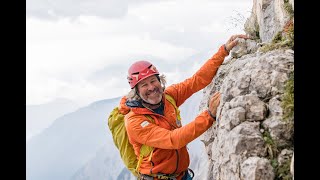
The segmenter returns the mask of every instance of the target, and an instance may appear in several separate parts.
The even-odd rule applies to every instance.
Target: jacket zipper
[[[175,174],[178,169],[179,161],[179,154],[177,149],[175,149],[177,157],[176,167],[175,171],[171,174]]]
[[[176,129],[179,127],[175,127],[177,126],[171,124],[167,119],[165,116],[155,113],[153,113],[155,112],[151,109],[147,107],[144,108],[146,108],[152,112],[153,112],[151,115],[155,115],[158,116],[163,117],[163,119],[172,127],[170,128]],[[177,155],[176,168],[174,172],[171,174],[175,174],[178,169],[179,163],[179,154],[177,149],[175,149],[176,155]],[[152,169],[154,168],[151,168],[150,171],[151,175],[152,173]],[[153,162],[152,163],[153,165]]]
[[[157,115],[164,118],[165,122],[166,120],[167,122],[171,127],[171,128],[175,129],[178,128],[178,127],[169,122],[166,117],[160,114],[155,113],[153,110],[143,105],[143,107],[147,109],[152,112],[152,115]],[[162,111],[165,111],[165,107],[164,105],[164,110]]]

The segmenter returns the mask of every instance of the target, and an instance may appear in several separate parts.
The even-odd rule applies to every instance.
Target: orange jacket
[[[145,108],[133,107],[135,108],[130,108],[125,105],[125,96],[121,101],[120,106],[120,110],[125,114],[129,112],[125,117],[125,123],[130,142],[133,146],[138,158],[142,144],[153,147],[154,149],[151,161],[147,161],[149,157],[145,157],[142,162],[140,168],[140,173],[145,174],[155,173],[174,174],[181,174],[176,178],[180,180],[183,175],[182,172],[186,171],[189,165],[189,155],[186,146],[187,144],[198,137],[213,125],[214,120],[206,110],[200,114],[191,122],[185,126],[179,127],[176,121],[176,114],[174,106],[163,96],[164,108],[164,116],[155,113]],[[193,94],[207,86],[212,80],[221,64],[228,53],[224,48],[224,46],[221,46],[216,54],[211,58],[191,77],[179,83],[170,86],[166,88],[164,93],[168,94],[174,98],[178,107],[183,104],[185,100]],[[143,114],[148,114],[154,119],[155,123],[153,123]]]

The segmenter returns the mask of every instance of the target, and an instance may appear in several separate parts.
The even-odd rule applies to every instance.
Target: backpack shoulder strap
[[[177,106],[175,100],[174,101],[173,97],[169,96],[171,95],[165,94],[165,98],[173,105],[176,111],[177,115],[177,119],[180,120],[181,120],[180,111]]]
[[[144,115],[153,123],[155,123],[154,120],[150,115],[146,114]]]

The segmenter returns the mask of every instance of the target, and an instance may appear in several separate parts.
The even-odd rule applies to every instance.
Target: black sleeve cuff
[[[208,108],[208,112],[211,117],[218,123],[218,118],[217,120],[216,116],[213,115],[209,109]]]
[[[216,116],[213,115],[209,109],[208,110],[209,114],[212,118],[216,120]]]
[[[225,44],[223,45],[225,50],[228,54],[230,53],[227,49]]]

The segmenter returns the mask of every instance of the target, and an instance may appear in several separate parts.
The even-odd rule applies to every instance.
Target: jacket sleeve
[[[193,140],[200,136],[203,133],[212,126],[214,120],[206,110],[197,116],[195,120],[184,126],[171,131],[167,129],[158,126],[150,122],[147,118],[142,115],[132,116],[126,120],[126,126],[127,132],[129,136],[130,141],[133,141],[150,146],[163,149],[179,149],[185,146]]]
[[[176,101],[178,108],[187,99],[193,94],[209,85],[214,77],[219,67],[222,63],[224,59],[228,54],[228,53],[225,49],[223,44],[219,49],[217,53],[213,55],[210,59],[208,59],[205,63],[192,77],[188,78],[180,83],[174,84],[166,88],[166,93],[172,96]]]

